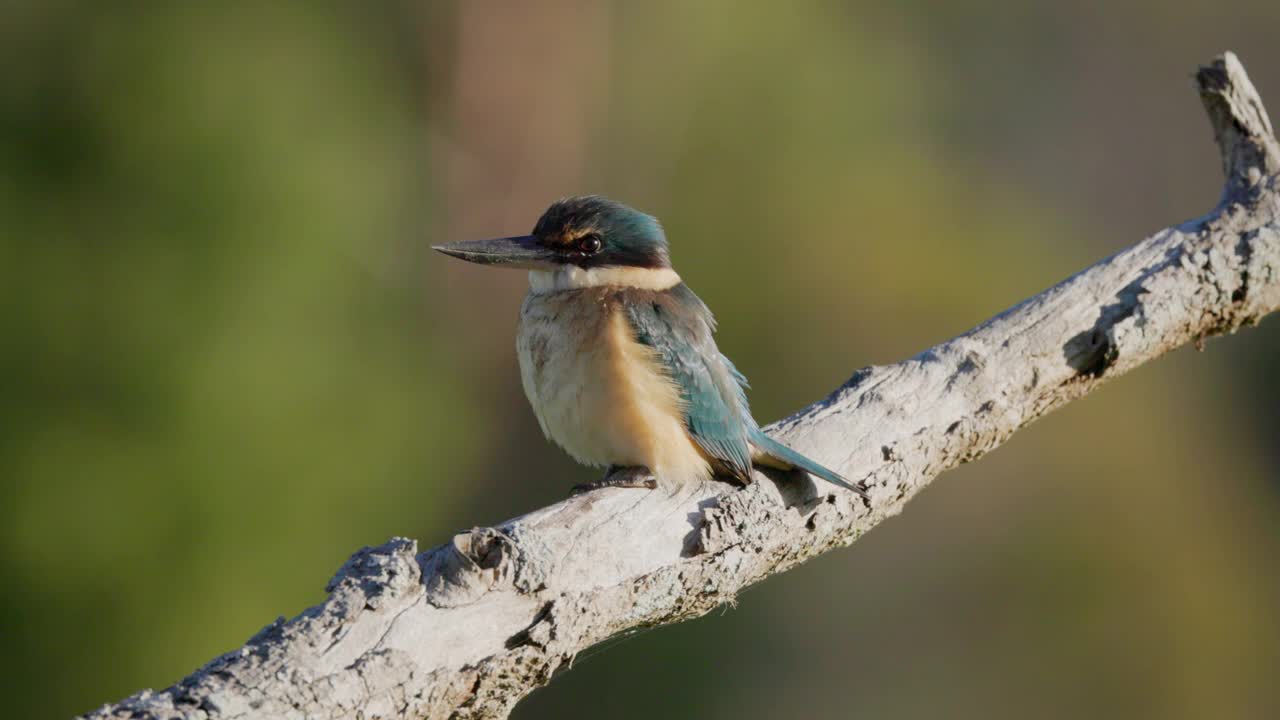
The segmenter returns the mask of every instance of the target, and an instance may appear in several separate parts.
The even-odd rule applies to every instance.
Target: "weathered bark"
[[[744,489],[717,482],[677,489],[600,491],[562,501],[494,528],[477,528],[423,554],[406,538],[357,552],[329,582],[329,599],[291,620],[278,620],[233,652],[221,656],[166,691],[141,693],[87,715],[92,718],[504,717],[519,699],[571,664],[576,654],[620,632],[692,618],[732,600],[745,587],[836,547],[843,547],[892,514],[941,472],[983,455],[1039,416],[1176,347],[1255,322],[1280,306],[1280,151],[1260,100],[1237,59],[1229,53],[1195,76],[1221,151],[1227,180],[1219,206],[1207,216],[1164,230],[952,340],[892,366],[863,368],[830,396],[770,428],[787,443],[869,486],[870,502],[825,483],[794,475],[763,477]]]

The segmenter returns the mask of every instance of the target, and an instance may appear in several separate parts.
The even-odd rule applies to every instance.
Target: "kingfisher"
[[[707,480],[716,475],[749,484],[753,464],[784,470],[799,469],[865,497],[867,490],[766,435],[753,417],[746,398],[747,380],[719,350],[713,336],[717,324],[710,310],[671,267],[667,238],[657,218],[598,195],[558,200],[544,212],[529,235],[437,245],[434,250],[469,262],[528,271],[529,289],[521,308],[516,342],[523,388],[544,434],[583,465],[608,468],[602,480],[574,487],[578,492],[609,487],[647,488]]]

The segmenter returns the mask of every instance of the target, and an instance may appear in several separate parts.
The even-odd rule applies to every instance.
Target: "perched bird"
[[[751,415],[745,393],[746,379],[715,346],[713,314],[671,267],[665,234],[656,218],[604,197],[590,196],[558,200],[540,217],[531,235],[440,245],[433,249],[470,262],[529,270],[530,289],[521,308],[517,345],[523,387],[544,433],[582,464],[609,468],[603,479],[577,488],[648,487],[708,479],[714,472],[749,483],[753,463],[784,470],[799,469],[865,496],[865,489],[764,434]]]

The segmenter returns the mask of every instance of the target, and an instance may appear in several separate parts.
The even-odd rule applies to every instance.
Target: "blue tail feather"
[[[801,470],[856,493],[864,498],[868,497],[865,488],[858,484],[851,483],[842,476],[768,436],[762,430],[756,430],[751,439],[753,445],[760,451],[767,455],[772,459]]]

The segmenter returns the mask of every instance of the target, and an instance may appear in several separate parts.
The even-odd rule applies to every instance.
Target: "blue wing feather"
[[[686,426],[692,439],[710,456],[720,461],[725,469],[743,480],[750,479],[753,446],[766,457],[783,466],[797,468],[866,497],[866,489],[859,483],[851,483],[837,473],[770,438],[760,429],[751,415],[745,393],[747,381],[730,360],[720,353],[714,342],[714,319],[706,305],[683,283],[663,292],[637,291],[622,294],[622,304],[638,341],[656,351],[666,370],[679,387],[684,405]]]
[[[729,471],[742,478],[749,478],[751,467],[751,435],[758,431],[750,413],[745,394],[745,379],[732,363],[719,352],[712,337],[714,321],[708,308],[686,285],[680,284],[666,291],[655,293],[635,293],[624,298],[624,309],[639,342],[654,349],[666,370],[679,387],[684,405],[686,425],[692,438],[708,455],[721,461]]]

